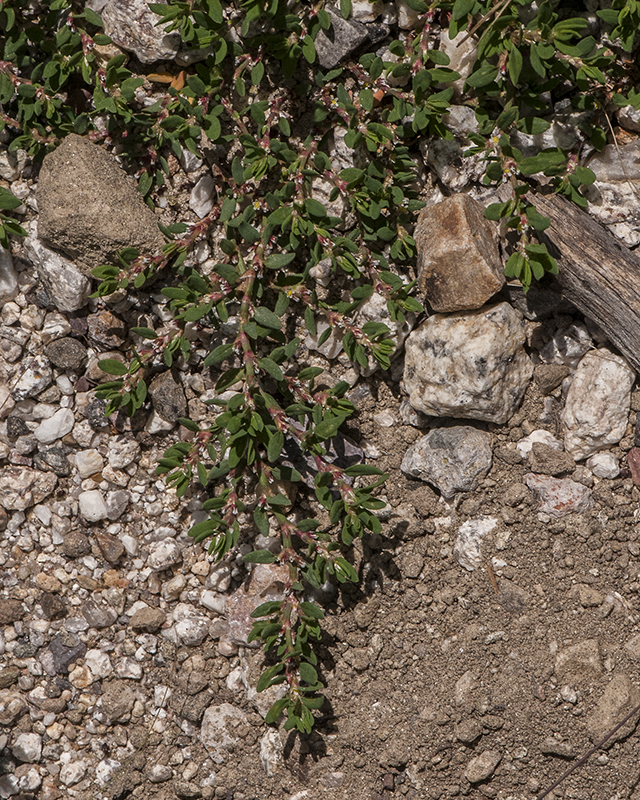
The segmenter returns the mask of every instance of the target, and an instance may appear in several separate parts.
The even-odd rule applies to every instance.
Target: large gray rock
[[[640,140],[636,140],[621,146],[611,144],[606,146],[589,161],[588,166],[596,174],[596,181],[585,190],[589,201],[589,213],[629,246],[636,246],[640,241],[640,208],[635,185],[640,177]]]
[[[581,360],[568,392],[562,417],[565,449],[577,461],[587,458],[596,452],[607,448],[621,440],[625,433],[629,415],[631,399],[631,390],[636,374],[624,359],[605,348],[586,353]]]
[[[38,239],[36,227],[32,224],[31,233],[24,243],[23,250],[25,257],[35,266],[38,276],[54,305],[61,311],[76,311],[84,307],[87,302],[91,289],[90,281],[68,259],[47,247]]]
[[[125,50],[133,52],[141,63],[148,64],[160,60],[172,60],[177,54],[181,44],[180,35],[176,32],[166,33],[163,26],[156,26],[161,17],[150,10],[149,5],[145,0],[109,0],[101,11],[105,34],[111,37],[114,43]]]
[[[89,277],[92,269],[105,263],[115,261],[119,252],[126,247],[134,247],[145,253],[152,254],[161,248],[165,240],[157,226],[157,218],[144,202],[132,181],[105,150],[81,136],[70,134],[62,142],[57,149],[45,157],[40,174],[37,192],[39,215],[38,233],[43,242],[62,251],[71,258],[83,273]]]
[[[423,210],[420,214],[414,233],[418,257],[418,279],[419,287],[434,310],[441,312],[478,309],[503,286],[505,281],[495,225],[485,218],[482,205],[465,194],[457,194]]]
[[[445,498],[452,498],[457,491],[474,491],[477,487],[479,480],[485,477],[492,465],[491,434],[461,425],[460,427],[435,429],[415,443],[406,453],[401,465],[402,471],[409,476],[425,481],[439,488]]]
[[[521,402],[533,372],[533,366],[523,347],[525,339],[521,316],[506,302],[474,312],[461,312],[447,316],[439,314],[433,315],[409,335],[405,344],[404,387],[412,407],[428,415],[485,420],[502,424],[511,417]]]
[[[242,709],[224,702],[223,704],[210,706],[205,710],[200,731],[200,738],[209,755],[216,764],[222,764],[225,760],[226,756],[235,750],[239,738],[233,734],[233,723],[236,725],[248,722],[248,717]]]

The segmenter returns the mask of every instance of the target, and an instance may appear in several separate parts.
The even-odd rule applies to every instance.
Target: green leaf
[[[98,362],[98,365],[101,370],[108,374],[116,375],[120,376],[128,374],[128,369],[124,364],[117,360],[113,359],[103,359]]]
[[[156,339],[158,335],[155,331],[149,328],[143,327],[133,327],[129,330],[134,333],[135,333],[143,338],[150,340]]]
[[[348,19],[351,14],[352,7],[351,0],[340,0],[340,10],[341,14],[344,19]]]
[[[21,206],[23,201],[13,195],[10,191],[3,187],[0,187],[0,210],[11,210]]]
[[[280,381],[284,380],[284,375],[279,365],[269,357],[265,357],[257,360],[257,362],[259,367],[264,370],[276,380]]]
[[[514,43],[509,54],[508,67],[510,79],[515,87],[517,85],[522,70],[523,62],[523,58],[521,53],[517,46]]]
[[[246,554],[243,558],[243,562],[250,563],[270,564],[277,561],[277,556],[273,553],[267,550],[256,550]]]
[[[306,198],[304,201],[304,205],[307,212],[313,216],[320,217],[326,217],[326,210],[324,206],[318,201],[312,198]]]
[[[258,324],[266,328],[274,330],[281,330],[282,326],[282,322],[278,316],[273,312],[265,307],[259,307],[254,310],[253,318]]]
[[[258,530],[262,536],[267,537],[269,536],[270,532],[268,517],[266,513],[260,509],[256,509],[253,514],[254,521]]]
[[[318,681],[318,676],[317,672],[313,666],[307,662],[302,661],[299,666],[299,671],[301,679],[308,684],[315,686]]]
[[[374,104],[374,99],[373,92],[367,88],[363,88],[360,92],[359,96],[361,107],[366,111],[372,111]]]
[[[289,702],[289,697],[283,697],[276,701],[269,710],[265,718],[265,724],[272,724],[276,722],[283,712]]]
[[[272,269],[280,269],[285,267],[295,259],[296,255],[295,253],[280,253],[276,254],[272,254],[265,259],[265,267]]]
[[[257,607],[250,615],[253,618],[258,618],[270,616],[280,611],[282,605],[282,601],[268,601]]]
[[[210,366],[221,362],[232,355],[234,348],[233,343],[226,343],[217,347],[205,357],[204,364],[206,366]]]
[[[281,455],[284,445],[284,434],[278,430],[272,435],[267,448],[267,457],[269,462],[272,463],[276,461]]]
[[[307,601],[300,602],[300,608],[304,615],[313,619],[318,620],[323,619],[325,615],[323,611],[315,604]]]

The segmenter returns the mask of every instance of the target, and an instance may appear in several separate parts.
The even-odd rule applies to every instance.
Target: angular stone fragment
[[[18,275],[13,265],[13,260],[10,251],[0,246],[0,306],[7,302],[11,301],[19,292]]]
[[[598,677],[602,672],[602,666],[598,641],[590,638],[556,653],[555,672],[558,679],[563,682],[579,681]]]
[[[406,453],[401,465],[402,471],[406,474],[429,483],[439,488],[445,498],[452,498],[456,491],[474,491],[480,479],[485,477],[491,467],[492,459],[490,434],[464,425],[451,428],[437,428],[416,442]]]
[[[45,157],[40,174],[37,192],[39,215],[38,233],[42,241],[62,251],[73,260],[83,274],[90,276],[92,269],[104,263],[116,260],[119,252],[126,247],[134,247],[147,254],[152,254],[161,248],[165,241],[157,226],[156,217],[146,205],[134,184],[105,150],[79,135],[69,134],[56,149]]]
[[[9,598],[0,598],[0,625],[9,625],[23,618],[25,613],[23,605],[20,600]]]
[[[640,691],[625,673],[619,673],[614,675],[587,721],[587,729],[591,738],[594,743],[600,741],[640,703]],[[630,720],[611,736],[604,746],[607,750],[616,742],[628,737],[635,729],[638,723],[638,715],[634,714]]]
[[[6,726],[11,724],[19,717],[27,711],[27,704],[22,695],[4,688],[0,693],[0,725]]]
[[[130,624],[133,630],[137,632],[156,633],[162,626],[166,620],[166,614],[162,609],[150,607],[137,610],[130,620]]]
[[[227,723],[232,722],[237,727],[238,723],[248,723],[248,718],[243,710],[235,706],[226,703],[209,707],[205,710],[200,731],[200,738],[209,755],[216,764],[222,764],[228,754],[234,751],[239,737],[232,735],[233,727]]]
[[[497,526],[498,521],[495,517],[481,516],[465,522],[460,526],[454,547],[454,556],[460,565],[469,571],[473,571],[481,565],[482,561],[481,547],[484,537]]]
[[[408,336],[405,345],[404,387],[412,407],[429,415],[486,420],[502,424],[511,417],[522,400],[532,374],[533,366],[523,346],[525,340],[521,316],[505,302],[476,312],[461,312],[447,316],[439,314],[430,317]]]
[[[474,758],[469,762],[465,771],[465,776],[470,783],[478,783],[490,778],[501,759],[501,754],[496,751],[487,750]]]
[[[352,20],[346,20],[328,5],[326,9],[331,19],[331,26],[327,31],[321,30],[316,37],[315,46],[320,66],[324,69],[331,69],[363,43],[368,37],[367,27],[363,24]]]
[[[501,288],[505,281],[495,228],[485,217],[482,205],[465,194],[457,194],[421,211],[414,233],[417,249],[419,287],[434,310],[438,312],[446,312],[479,309]]]
[[[0,472],[0,505],[7,510],[18,510],[23,511],[39,503],[54,491],[57,484],[57,477],[52,473],[45,473],[26,467],[4,467]]]
[[[556,518],[561,518],[573,513],[581,513],[589,509],[592,504],[592,493],[589,488],[568,478],[562,479],[528,473],[524,479],[527,486],[536,493],[541,501],[539,511]]]
[[[587,458],[596,452],[605,449],[621,440],[625,433],[630,410],[631,390],[636,374],[624,359],[605,348],[586,353],[579,364],[568,392],[562,417],[565,449],[577,461]]]
[[[50,299],[59,310],[69,312],[79,310],[86,305],[91,289],[90,281],[76,268],[72,262],[44,245],[37,237],[37,231],[32,223],[32,232],[24,242],[23,249],[25,256],[35,267],[39,278],[45,288]]]
[[[114,43],[125,50],[133,52],[142,64],[148,64],[161,60],[171,60],[176,56],[181,44],[180,35],[176,32],[166,33],[163,26],[156,25],[162,18],[150,10],[148,3],[143,0],[109,0],[102,11],[105,34],[111,37]]]
[[[187,412],[187,407],[186,398],[182,386],[176,382],[170,370],[156,376],[152,381],[149,387],[149,392],[154,409],[159,416],[170,422],[175,422],[178,418],[186,416]]]

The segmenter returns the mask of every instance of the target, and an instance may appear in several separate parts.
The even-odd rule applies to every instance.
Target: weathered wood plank
[[[551,220],[550,226],[542,236],[559,265],[559,282],[566,298],[601,327],[609,339],[629,361],[634,368],[640,371],[640,258],[621,243],[606,229],[573,203],[558,195],[537,195],[534,202],[539,212]]]

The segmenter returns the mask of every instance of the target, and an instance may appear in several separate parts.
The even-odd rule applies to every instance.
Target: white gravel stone
[[[75,421],[73,412],[69,409],[62,408],[48,419],[43,420],[34,432],[34,435],[41,444],[49,444],[61,438],[72,431]]]
[[[80,782],[87,772],[87,764],[82,760],[65,763],[63,764],[60,770],[59,777],[61,783],[67,787],[72,786]]]
[[[120,678],[124,678],[134,680],[141,680],[143,676],[143,666],[131,657],[123,657],[117,662],[115,669],[115,674]]]
[[[107,677],[113,673],[113,669],[109,655],[102,651],[95,649],[90,649],[85,655],[85,664],[90,670],[95,679],[101,679]]]
[[[25,793],[34,792],[42,785],[42,778],[37,769],[35,768],[31,768],[19,778],[18,787],[20,791]]]
[[[102,471],[105,462],[99,452],[95,449],[89,449],[76,452],[75,457],[75,465],[82,480]]]
[[[200,731],[200,737],[203,744],[215,764],[223,764],[226,756],[234,750],[239,739],[231,734],[232,729],[228,726],[229,720],[237,720],[237,724],[241,723],[246,724],[248,720],[247,715],[239,708],[226,703],[216,706],[211,706],[205,710]]]
[[[503,424],[512,416],[520,403],[533,373],[533,366],[523,347],[525,339],[521,315],[505,302],[472,312],[457,312],[449,315],[437,314],[430,317],[408,336],[405,347],[404,387],[412,407],[429,415],[484,420]]]
[[[17,736],[11,749],[14,757],[23,762],[30,763],[36,763],[40,760],[42,752],[42,739],[40,735],[36,733],[22,733]]]
[[[546,430],[537,430],[517,442],[516,449],[524,459],[531,451],[534,443],[542,443],[556,450],[561,451],[563,447],[562,443]]]
[[[465,522],[460,526],[454,547],[454,555],[459,564],[467,570],[473,571],[482,565],[481,547],[484,537],[496,527],[498,521],[495,517],[481,516]]]
[[[89,490],[81,493],[78,498],[80,513],[88,522],[95,522],[107,518],[107,508],[101,491],[97,490]]]
[[[200,604],[210,610],[219,614],[225,614],[226,599],[226,595],[204,589],[200,597]]]
[[[177,635],[185,646],[198,646],[204,641],[209,632],[210,619],[200,614],[191,606],[185,603],[179,603],[174,610],[173,615]]]
[[[31,233],[24,243],[23,247],[26,258],[35,266],[39,276],[55,306],[62,311],[77,311],[85,306],[91,290],[91,283],[74,265],[71,261],[45,246],[38,240],[34,225],[32,224]]]
[[[580,362],[568,392],[562,417],[565,449],[578,462],[620,441],[625,434],[630,408],[630,393],[636,374],[624,359],[605,348],[586,353]]]
[[[151,543],[149,550],[149,555],[147,564],[153,571],[161,571],[179,563],[182,559],[181,548],[174,539],[165,539],[160,541]]]
[[[189,203],[189,207],[201,218],[205,217],[212,209],[214,204],[213,191],[215,187],[215,183],[213,177],[208,174],[201,177],[192,190],[190,194]]]
[[[139,459],[141,450],[140,446],[136,440],[126,440],[110,440],[109,445],[108,458],[110,466],[114,469],[124,469],[131,464]]]
[[[616,479],[620,474],[620,468],[619,461],[613,453],[609,452],[598,452],[586,460],[586,467],[597,477],[605,479]]]
[[[186,586],[186,580],[183,575],[178,574],[170,580],[162,585],[161,591],[163,599],[169,601],[178,599]]]
[[[39,503],[52,493],[58,483],[55,474],[42,472],[26,467],[4,467],[0,472],[0,505],[8,510],[24,511],[34,505]]]
[[[50,363],[46,357],[42,356],[38,356],[26,363],[26,368],[22,371],[19,379],[11,393],[14,400],[19,401],[36,396],[50,385],[53,379],[53,375]]]
[[[104,24],[104,32],[113,39],[114,43],[125,50],[134,52],[137,58],[144,64],[149,64],[159,60],[171,60],[178,54],[181,42],[178,32],[165,32],[166,25],[157,25],[161,18],[150,10],[147,3],[142,0],[109,0],[102,11],[102,17]]]

